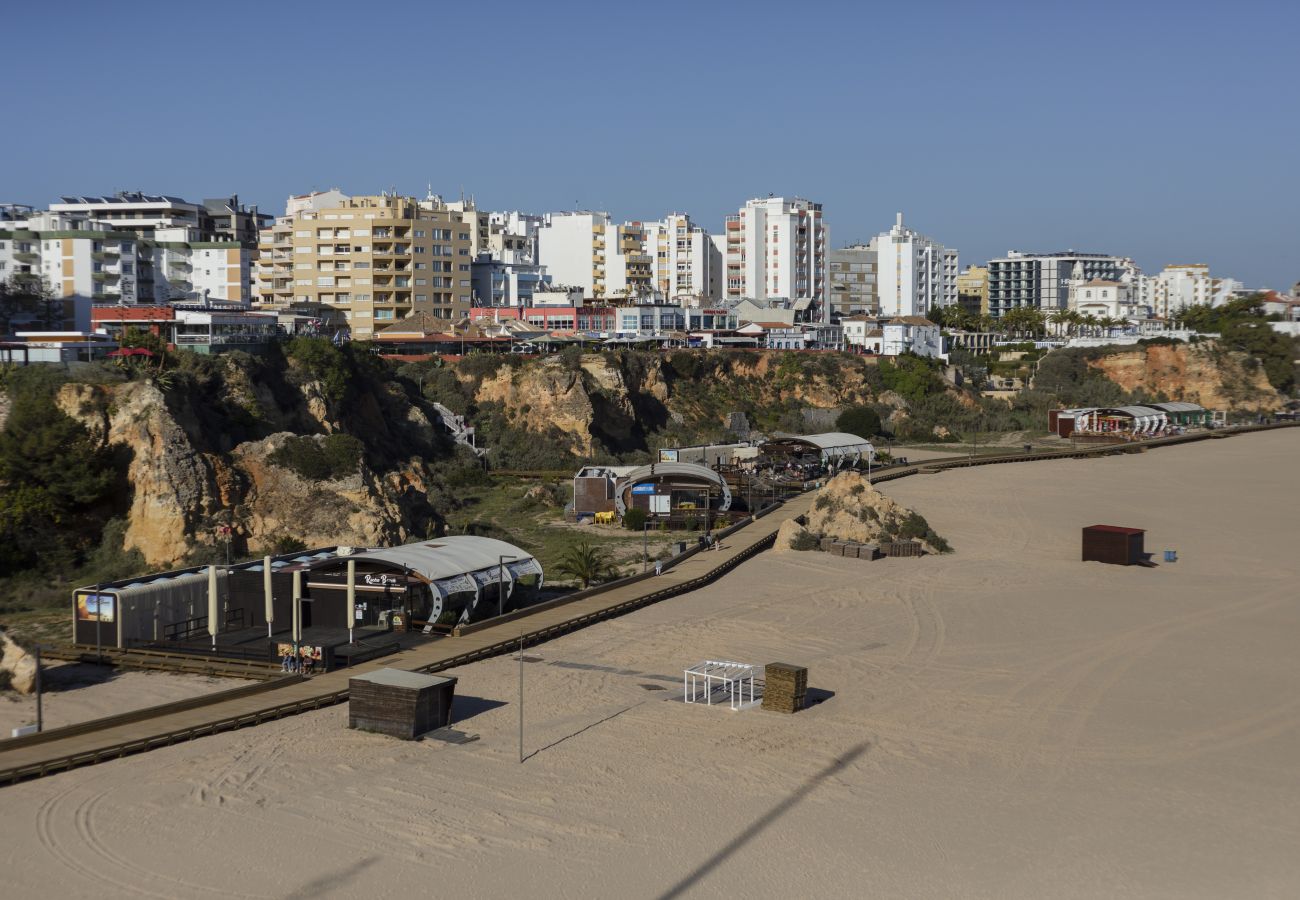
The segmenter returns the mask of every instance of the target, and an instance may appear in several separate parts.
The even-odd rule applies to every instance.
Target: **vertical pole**
[[[354,644],[354,628],[356,601],[356,559],[348,559],[347,564],[347,618],[350,644]]]
[[[522,764],[524,760],[523,739],[524,717],[523,705],[524,699],[524,634],[521,629],[519,656],[519,763]]]
[[[95,596],[96,612],[95,618],[96,626],[95,630],[96,638],[96,655],[98,664],[102,664],[101,626],[102,614],[102,601],[100,596],[101,588],[101,584],[97,583]]]
[[[40,643],[35,645],[35,663],[36,667],[35,676],[36,712],[36,729],[38,733],[42,731],[43,727],[42,677],[41,673]]]
[[[208,631],[212,641],[212,650],[216,650],[216,637],[218,630],[218,619],[219,607],[216,566],[211,564],[208,568]]]
[[[298,654],[298,646],[301,639],[301,611],[302,573],[300,569],[293,572],[292,620],[291,625],[291,639],[293,647],[293,653],[296,661]]]
[[[269,555],[263,558],[263,579],[265,614],[268,631],[268,638],[272,637],[272,624],[274,616],[272,577],[272,559]]]
[[[648,568],[648,533],[649,521],[643,523],[643,574]]]

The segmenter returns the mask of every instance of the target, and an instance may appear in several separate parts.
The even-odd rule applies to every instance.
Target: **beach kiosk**
[[[1121,565],[1140,565],[1145,563],[1144,542],[1145,529],[1106,525],[1095,525],[1083,528],[1082,539],[1082,560]]]

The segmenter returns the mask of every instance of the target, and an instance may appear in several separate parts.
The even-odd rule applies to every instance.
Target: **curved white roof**
[[[623,498],[624,491],[629,486],[655,477],[676,475],[691,477],[717,484],[721,488],[722,498],[719,510],[726,511],[730,506],[732,498],[729,487],[724,478],[717,472],[705,466],[694,463],[680,462],[658,462],[634,468],[619,479],[615,496],[616,509],[622,515],[627,511]]]
[[[821,451],[823,457],[832,457],[875,452],[873,445],[864,438],[849,433],[829,432],[809,435],[792,435],[770,439],[766,444],[781,444],[800,443]]]
[[[1113,413],[1119,413],[1136,417],[1143,417],[1160,416],[1164,414],[1163,410],[1153,408],[1145,406],[1135,406],[1137,405],[1112,408],[1106,408],[1101,410],[1102,412]]]
[[[1151,404],[1152,407],[1168,412],[1199,412],[1204,411],[1204,407],[1194,403],[1179,401],[1171,401]]]
[[[502,556],[513,557],[505,562],[510,565],[534,559],[532,555],[511,543],[488,537],[465,535],[456,535],[390,548],[361,550],[345,556],[334,556],[311,563],[312,568],[345,563],[348,559],[380,561],[403,568],[430,581],[444,579],[497,567]]]

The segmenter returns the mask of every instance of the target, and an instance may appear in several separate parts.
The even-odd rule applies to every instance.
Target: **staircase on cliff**
[[[442,404],[431,400],[432,405],[438,414],[441,423],[457,443],[470,449],[479,459],[487,455],[487,449],[477,447],[475,440],[475,431],[473,426],[467,424],[464,417],[454,413]]]

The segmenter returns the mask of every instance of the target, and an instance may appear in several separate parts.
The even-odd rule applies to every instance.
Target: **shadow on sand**
[[[813,776],[786,798],[745,829],[708,859],[661,895],[660,900],[672,900],[683,895],[736,852],[800,802],[822,782],[843,770],[867,752],[870,747],[870,743],[862,743],[852,748]]]

